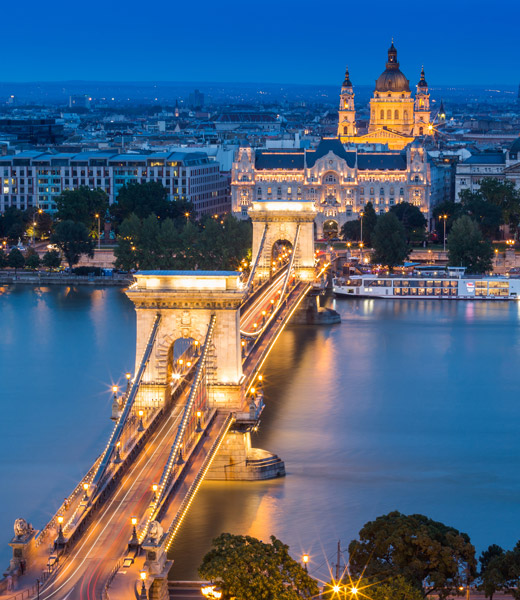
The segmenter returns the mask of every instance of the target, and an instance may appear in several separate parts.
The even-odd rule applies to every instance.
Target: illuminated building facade
[[[338,138],[323,138],[316,149],[258,150],[247,147],[238,149],[232,169],[232,201],[233,213],[239,218],[247,218],[249,208],[254,201],[279,200],[289,201],[312,200],[317,210],[316,221],[318,237],[339,230],[346,221],[357,218],[368,202],[372,203],[377,214],[388,212],[391,207],[404,201],[418,206],[427,219],[430,212],[430,167],[424,148],[416,141],[402,151],[366,152],[359,149],[347,151]]]
[[[370,102],[370,121],[367,134],[360,135],[357,129],[353,86],[347,69],[344,82],[341,89],[338,128],[338,136],[343,143],[366,144],[387,144],[390,150],[401,150],[409,144],[417,137],[434,134],[433,128],[430,122],[430,97],[423,67],[417,87],[415,98],[412,98],[409,81],[401,71],[397,59],[397,51],[393,43],[388,51],[388,58],[385,71],[377,79],[373,96]]]

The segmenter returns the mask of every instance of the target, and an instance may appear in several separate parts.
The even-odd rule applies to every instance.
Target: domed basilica
[[[409,81],[399,68],[396,49],[392,41],[388,54],[386,68],[376,81],[375,89],[370,102],[370,121],[367,134],[360,134],[357,129],[353,86],[347,69],[340,96],[338,136],[343,143],[368,144],[387,144],[389,149],[401,150],[417,137],[434,134],[430,121],[429,92],[423,67],[414,100],[411,95]]]

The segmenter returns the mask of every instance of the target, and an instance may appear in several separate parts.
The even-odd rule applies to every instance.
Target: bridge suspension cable
[[[190,418],[192,415],[198,390],[202,382],[205,366],[208,356],[216,321],[216,315],[212,315],[209,324],[205,340],[198,363],[188,399],[183,411],[182,419],[178,426],[176,435],[169,454],[168,459],[165,465],[158,488],[155,501],[153,502],[149,516],[140,536],[141,543],[145,537],[150,523],[157,517],[163,502],[168,495],[170,479],[174,465],[179,456],[184,437]]]
[[[264,331],[271,321],[280,305],[285,294],[288,282],[292,272],[297,252],[297,245],[299,240],[300,228],[300,224],[297,224],[291,257],[285,276],[282,288],[278,300],[269,317],[261,327],[251,332],[240,330],[240,335],[251,337],[257,337]]]
[[[262,254],[263,248],[267,234],[268,226],[266,222],[264,229],[257,253],[246,285],[246,293],[248,292],[252,283],[260,258]]]
[[[155,341],[161,318],[159,312],[155,318],[149,338],[137,373],[128,396],[122,412],[115,426],[95,475],[92,480],[92,486],[96,489],[99,485],[106,471],[117,443],[120,438],[127,420],[130,414],[138,392],[140,384],[149,360]]]

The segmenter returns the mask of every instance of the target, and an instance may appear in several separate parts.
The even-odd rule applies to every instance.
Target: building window
[[[387,119],[390,120],[391,120],[391,111],[389,108],[387,111]]]
[[[384,110],[381,110],[380,113],[380,117],[382,121],[384,118]]]
[[[370,195],[373,196],[374,194],[374,189],[372,186],[370,189]]]
[[[271,195],[272,193],[272,188],[270,187],[268,187],[267,191],[268,195]]]
[[[400,193],[399,191],[400,196],[404,196],[404,188],[400,188]]]
[[[395,110],[394,113],[394,119],[397,120],[399,119],[399,114],[398,110]]]
[[[392,186],[390,189],[390,195],[393,196],[394,194],[394,189]]]
[[[380,196],[384,196],[384,189],[382,186],[380,189]]]
[[[290,195],[291,195],[292,191],[292,189],[293,188],[289,187],[287,189],[287,194]]]
[[[408,119],[408,111],[406,110],[404,110],[403,117],[404,121],[407,121]]]

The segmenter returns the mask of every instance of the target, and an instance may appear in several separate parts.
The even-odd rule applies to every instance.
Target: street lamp
[[[136,527],[138,520],[135,516],[131,518],[132,530],[132,536],[128,545],[129,548],[137,548],[139,545],[139,543],[137,535]]]
[[[308,572],[308,569],[309,555],[305,553],[302,557],[302,563],[303,561],[305,571]]]
[[[83,482],[83,487],[84,493],[83,502],[87,502],[88,500],[88,494],[89,484],[85,482],[84,484]]]
[[[114,394],[114,400],[117,401],[117,397],[118,387],[117,385],[113,385],[112,388],[112,390]]]
[[[203,430],[201,426],[201,419],[202,413],[200,410],[196,412],[197,420],[196,433],[201,433]]]
[[[445,215],[440,215],[440,218],[444,221],[443,226],[444,224],[443,246],[443,250],[445,253],[446,249],[446,221],[448,217],[448,215],[444,214]]]
[[[142,570],[141,572],[140,570],[140,578],[142,583],[141,590],[139,597],[140,599],[145,600],[147,599],[147,595],[145,583],[147,576],[147,575],[146,571]]]
[[[131,373],[129,372],[127,372],[125,376],[127,381],[127,386],[126,391],[128,394],[129,388],[130,390]]]
[[[98,251],[100,248],[100,215],[97,213],[95,216],[97,220],[97,229],[98,247]]]
[[[361,228],[360,235],[361,240],[360,238],[361,243],[363,243],[363,223],[364,211],[361,211],[360,214],[360,226]]]
[[[152,491],[154,492],[153,499],[154,503],[157,499],[157,496],[158,484],[154,484],[156,483],[152,484]]]
[[[63,523],[64,517],[60,515],[57,519],[59,525],[58,534],[55,544],[56,548],[62,548],[65,543],[65,539],[63,533],[62,525]]]
[[[143,418],[143,410],[139,410],[138,412],[139,418],[139,422],[138,429],[136,429],[140,432],[144,431]]]

